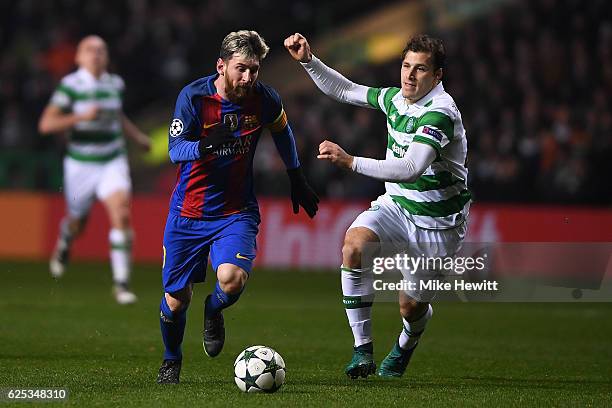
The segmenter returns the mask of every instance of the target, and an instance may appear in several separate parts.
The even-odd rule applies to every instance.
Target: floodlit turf
[[[116,306],[110,294],[110,275],[107,264],[74,264],[59,284],[48,276],[45,263],[1,263],[0,268],[0,388],[65,387],[70,393],[67,404],[75,406],[222,406],[437,406],[567,406],[612,406],[612,304],[548,304],[436,303],[434,316],[406,374],[401,380],[370,379],[353,381],[345,377],[342,370],[350,358],[352,341],[343,310],[337,273],[278,272],[256,270],[242,299],[226,313],[227,342],[221,355],[215,359],[206,358],[201,345],[202,300],[211,288],[212,282],[197,286],[188,318],[181,385],[161,386],[154,383],[162,352],[157,309],[161,295],[159,266],[136,266],[133,286],[141,300],[133,307]],[[233,382],[233,360],[244,347],[261,343],[275,348],[287,362],[287,383],[277,394],[242,394]],[[395,303],[376,303],[374,315],[375,357],[379,364],[401,329]]]

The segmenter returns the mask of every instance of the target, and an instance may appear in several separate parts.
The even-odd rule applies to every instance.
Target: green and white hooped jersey
[[[122,130],[122,99],[124,88],[124,82],[119,76],[105,72],[97,79],[87,69],[82,68],[64,77],[52,96],[50,103],[59,107],[65,112],[83,113],[93,105],[99,106],[100,110],[96,120],[78,122],[70,132],[67,155],[72,158],[80,161],[95,162],[105,162],[111,160],[125,152],[125,143]]]
[[[440,83],[419,101],[413,104],[407,104],[399,88],[369,88],[367,95],[368,105],[381,110],[387,115],[388,140],[386,154],[387,158],[400,158],[404,156],[409,144],[415,142],[428,144],[436,150],[437,156],[434,162],[425,171],[421,177],[412,183],[385,183],[386,191],[397,204],[402,207],[411,221],[420,228],[435,229],[446,229],[453,228],[464,222],[468,214],[471,194],[467,188],[467,177],[468,171],[466,167],[467,141],[460,113],[454,101]]]

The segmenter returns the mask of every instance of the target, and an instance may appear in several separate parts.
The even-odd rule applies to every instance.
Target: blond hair
[[[263,60],[266,56],[269,50],[269,48],[262,37],[255,31],[248,30],[242,30],[229,33],[222,41],[219,57],[225,61],[231,59],[234,54],[238,54],[250,59],[255,59],[259,61]]]

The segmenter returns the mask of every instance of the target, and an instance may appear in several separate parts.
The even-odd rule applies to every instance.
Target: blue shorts
[[[205,278],[209,254],[211,259],[212,267],[216,271],[219,265],[225,263],[233,264],[250,273],[256,254],[256,239],[260,218],[257,212],[240,213],[214,220],[205,220],[183,217],[171,212],[168,216],[163,239],[163,252],[162,279],[165,292],[170,293],[177,292],[192,283],[203,282]]]

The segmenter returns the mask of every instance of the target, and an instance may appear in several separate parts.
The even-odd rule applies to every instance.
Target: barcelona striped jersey
[[[218,94],[214,82],[218,74],[197,79],[183,89],[177,99],[174,116],[169,129],[169,151],[171,159],[178,164],[177,179],[170,203],[170,211],[185,217],[204,219],[221,217],[251,210],[259,210],[253,188],[253,159],[257,144],[264,128],[269,128],[277,148],[287,168],[294,168],[299,166],[295,143],[280,97],[274,89],[260,82],[255,83],[251,92],[238,104],[224,99]],[[213,153],[200,157],[197,147],[199,141],[206,138],[211,129],[222,122],[233,132],[235,140],[220,147]]]

